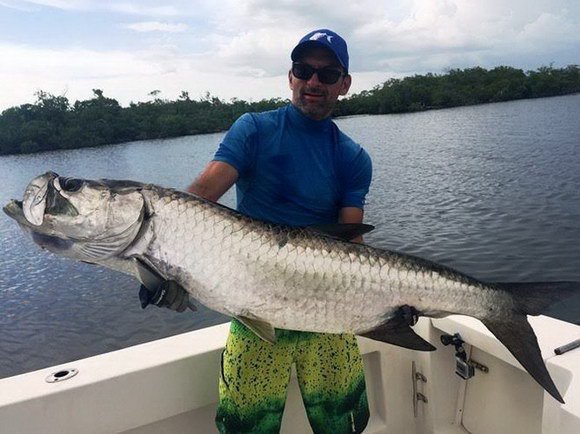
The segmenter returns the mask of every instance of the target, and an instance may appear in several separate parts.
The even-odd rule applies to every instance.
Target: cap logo
[[[327,33],[318,32],[314,34],[308,39],[315,41],[323,38],[326,37],[327,41],[329,44],[333,42],[330,40],[334,37],[332,35],[328,35]]]

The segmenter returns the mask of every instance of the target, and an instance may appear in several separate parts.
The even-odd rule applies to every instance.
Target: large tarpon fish
[[[579,293],[579,282],[519,283],[485,283],[447,267],[416,257],[347,241],[373,228],[365,225],[336,225],[296,228],[270,224],[249,218],[233,210],[190,194],[131,181],[87,180],[61,177],[51,171],[32,180],[26,189],[22,202],[10,201],[3,210],[30,233],[37,244],[57,254],[132,274],[145,283],[153,277],[163,281],[174,281],[207,307],[239,319],[262,338],[271,341],[275,339],[274,328],[335,333],[348,332],[418,350],[434,350],[433,346],[414,333],[404,312],[411,311],[421,316],[442,317],[452,314],[468,315],[479,319],[507,348],[540,385],[557,400],[563,401],[544,364],[534,332],[525,315],[538,315],[553,303]]]

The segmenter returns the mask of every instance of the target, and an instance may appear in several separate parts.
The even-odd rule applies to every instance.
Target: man
[[[236,121],[220,145],[213,160],[187,190],[215,202],[235,183],[237,190],[237,209],[246,215],[271,222],[295,226],[334,223],[361,223],[363,219],[363,205],[371,179],[371,162],[367,153],[339,130],[329,118],[339,96],[347,94],[351,84],[346,43],[338,34],[326,29],[320,29],[305,35],[291,53],[292,67],[288,74],[293,104],[274,111],[257,114],[245,114]],[[361,433],[369,418],[362,361],[355,337],[351,335],[324,334],[282,330],[276,330],[277,343],[273,344],[263,341],[234,318],[223,356],[221,377],[219,383],[220,402],[216,418],[217,426],[222,433],[274,433],[279,432],[291,367],[294,362],[309,421],[315,433]]]

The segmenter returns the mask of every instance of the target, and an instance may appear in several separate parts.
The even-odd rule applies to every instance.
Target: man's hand
[[[175,281],[169,280],[171,281],[163,281],[157,288],[152,290],[142,285],[141,285],[139,293],[139,298],[143,309],[149,305],[152,304],[159,307],[164,307],[179,312],[185,311],[188,307],[192,310],[196,310],[195,306],[189,302],[189,295],[187,291]]]

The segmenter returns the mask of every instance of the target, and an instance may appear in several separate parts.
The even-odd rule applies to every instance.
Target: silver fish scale
[[[327,332],[361,332],[373,329],[385,321],[400,305],[408,304],[432,317],[457,312],[482,318],[490,311],[498,315],[498,310],[510,308],[510,298],[498,299],[497,291],[490,291],[481,284],[449,269],[440,267],[435,272],[429,262],[364,245],[343,242],[305,230],[270,225],[247,218],[229,209],[187,194],[151,187],[142,190],[152,214],[148,233],[145,237],[149,242],[141,254],[168,278],[176,280],[204,305],[228,315],[263,319],[278,328]]]

